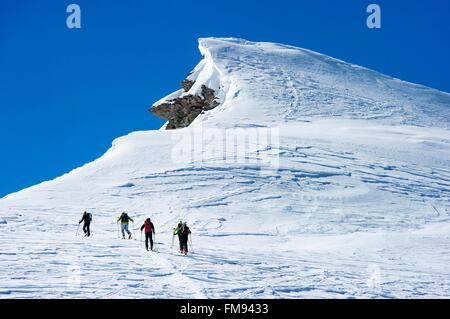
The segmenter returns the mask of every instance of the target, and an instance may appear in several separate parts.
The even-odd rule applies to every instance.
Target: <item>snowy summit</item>
[[[0,200],[0,266],[0,298],[22,297],[145,298],[259,298],[450,297],[450,206],[450,94],[406,82],[308,50],[280,44],[252,42],[233,38],[203,38],[198,41],[202,59],[183,81],[180,89],[154,103],[149,112],[168,121],[161,130],[137,132],[118,138],[102,157],[58,178],[9,195]],[[187,257],[179,255],[172,231],[180,220],[188,222],[192,234]],[[155,251],[147,253],[141,240],[140,227],[149,216],[156,228]],[[82,237],[76,227],[84,210],[92,214],[91,237]],[[129,227],[133,240],[122,240],[117,220],[124,210],[132,218]]]

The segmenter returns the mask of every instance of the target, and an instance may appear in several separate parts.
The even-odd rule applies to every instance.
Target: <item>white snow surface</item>
[[[0,200],[0,298],[346,298],[450,298],[450,146],[449,121],[450,94],[406,82],[307,50],[273,43],[256,43],[234,38],[207,38],[199,40],[200,51],[204,57],[188,78],[197,81],[188,93],[177,91],[159,102],[182,95],[199,93],[202,83],[216,90],[220,106],[198,117],[190,127],[182,129],[135,132],[115,140],[111,148],[99,159],[60,177],[7,196]],[[240,134],[268,128],[277,130],[280,142],[268,147],[260,144],[242,145],[226,150],[226,156],[219,156],[209,148],[218,145],[213,133],[237,130]],[[191,254],[182,258],[172,246],[172,229],[180,218],[187,221],[193,233]],[[141,244],[139,228],[146,217],[151,217],[156,227],[156,252],[146,252]],[[135,240],[118,239],[116,218],[124,209],[134,218]],[[92,238],[75,235],[83,210],[93,213]],[[175,151],[190,140],[202,141],[204,148],[195,148],[188,157]],[[267,167],[263,162],[271,159],[278,165]]]

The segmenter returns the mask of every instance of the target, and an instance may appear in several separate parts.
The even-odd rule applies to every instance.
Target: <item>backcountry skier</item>
[[[130,239],[132,238],[132,234],[129,230],[128,228],[129,222],[130,221],[134,223],[134,220],[130,217],[129,217],[127,213],[123,212],[122,213],[120,216],[116,221],[121,223],[121,226],[122,238],[125,239],[125,233],[126,231],[129,237],[127,238]]]
[[[181,254],[182,252],[182,243],[180,233],[181,235],[181,231],[183,224],[184,223],[180,220],[176,227],[173,230],[173,236],[176,236],[177,234],[179,241],[179,250]],[[173,240],[172,241],[173,243]]]
[[[178,233],[179,238],[180,242],[180,250],[181,254],[186,255],[187,255],[188,251],[188,242],[191,232],[186,222],[184,222],[181,227],[181,228]]]
[[[153,250],[153,241],[152,234],[155,234],[155,228],[150,218],[147,218],[144,222],[144,224],[140,227],[141,233],[144,229],[145,237],[145,244],[147,252],[149,250],[148,243],[150,240],[150,250]]]
[[[84,234],[85,232],[85,237],[89,237],[90,235],[90,224],[92,220],[92,214],[85,211],[82,216],[81,220],[79,222],[80,225],[83,221],[84,223],[83,228]]]

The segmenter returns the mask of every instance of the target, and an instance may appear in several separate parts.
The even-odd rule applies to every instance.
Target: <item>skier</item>
[[[141,231],[145,230],[145,244],[147,252],[149,250],[148,245],[148,241],[150,241],[150,250],[153,250],[153,242],[152,233],[155,234],[155,229],[153,223],[152,223],[150,218],[147,218],[144,222],[140,229]]]
[[[181,231],[183,224],[184,223],[180,220],[178,224],[173,230],[173,236],[175,236],[177,235],[179,239],[179,250],[181,254],[182,252],[182,242],[180,234],[181,236]],[[173,244],[173,239],[172,242]]]
[[[117,218],[117,222],[121,221],[121,230],[123,237],[124,240],[125,238],[125,233],[126,231],[129,236],[128,239],[130,239],[132,238],[132,234],[129,230],[128,228],[129,222],[130,221],[134,223],[134,220],[130,217],[129,217],[127,213],[123,212],[122,213],[118,219]]]
[[[90,235],[90,224],[92,220],[92,214],[85,211],[83,214],[82,218],[79,222],[80,225],[84,220],[83,230],[85,234],[85,237],[89,237]]]
[[[183,223],[181,229],[179,233],[180,244],[181,248],[181,253],[186,256],[188,252],[188,244],[189,236],[191,233],[190,229],[189,228],[186,223]]]

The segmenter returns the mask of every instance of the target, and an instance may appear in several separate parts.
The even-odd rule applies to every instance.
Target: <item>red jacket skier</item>
[[[147,218],[144,222],[140,229],[141,231],[144,230],[145,234],[145,244],[147,252],[148,250],[148,241],[150,241],[150,249],[153,250],[153,242],[152,233],[155,234],[155,228],[150,218]]]

